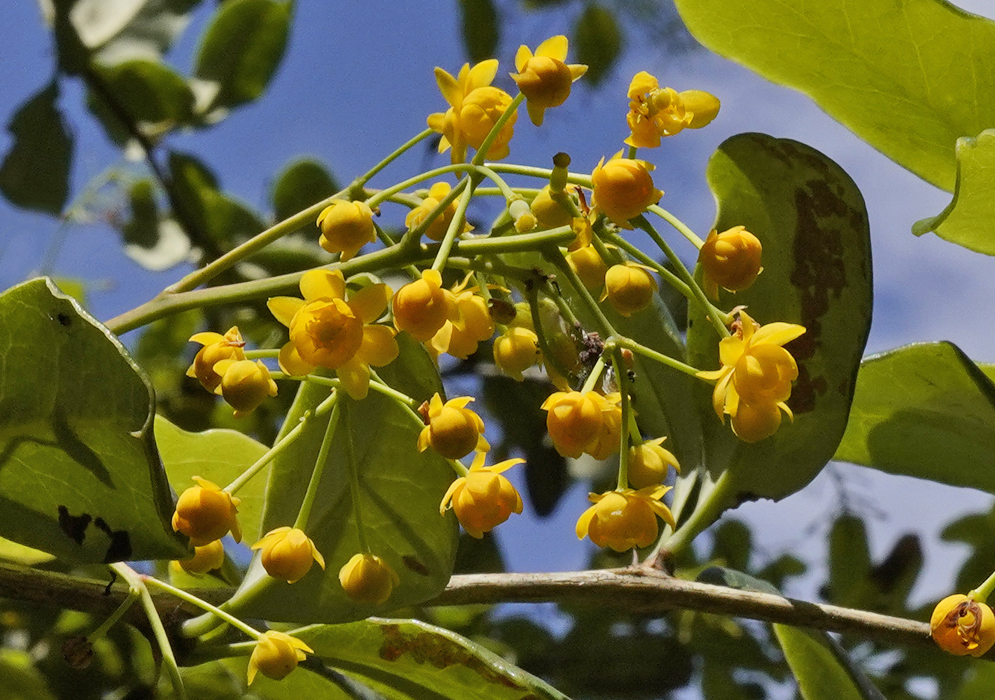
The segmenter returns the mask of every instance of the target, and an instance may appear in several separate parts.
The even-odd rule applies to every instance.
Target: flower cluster
[[[193,335],[189,341],[199,343],[204,346],[199,350],[187,372],[187,376],[197,378],[205,389],[223,397],[226,402],[234,408],[234,417],[239,418],[253,411],[268,397],[277,396],[277,386],[265,364],[260,361],[253,362],[247,359],[244,351],[245,343],[238,328],[234,326],[223,335],[213,332],[204,332]]]
[[[620,394],[616,393],[604,396],[596,392],[560,391],[549,396],[540,407],[547,412],[547,429],[554,446],[561,456],[576,458],[587,452],[597,459],[603,459],[619,449],[621,430]]]

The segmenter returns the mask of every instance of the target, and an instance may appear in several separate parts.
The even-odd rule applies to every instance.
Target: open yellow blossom
[[[480,343],[491,338],[495,330],[495,324],[485,299],[476,293],[477,288],[465,288],[470,279],[469,275],[452,290],[452,298],[455,302],[457,321],[448,319],[429,341],[426,346],[430,353],[437,359],[440,354],[447,353],[460,359],[466,359],[476,352]]]
[[[467,474],[456,479],[450,486],[440,503],[440,514],[444,514],[451,501],[452,508],[464,530],[471,536],[478,539],[498,525],[506,521],[512,513],[520,514],[523,509],[523,503],[516,489],[501,473],[526,460],[519,458],[509,459],[488,467],[483,466],[487,455],[478,451]]]
[[[214,392],[221,385],[221,375],[215,371],[215,366],[219,361],[231,359],[240,360],[245,360],[244,350],[245,342],[242,337],[237,326],[233,326],[223,335],[213,332],[204,332],[193,335],[189,341],[199,343],[204,346],[197,353],[193,362],[186,372],[187,376],[197,378],[207,391]]]
[[[797,364],[789,352],[782,346],[806,332],[802,325],[779,322],[759,326],[745,312],[740,311],[741,328],[736,334],[720,340],[719,353],[722,366],[719,370],[698,372],[697,377],[716,382],[713,394],[713,408],[722,421],[727,413],[731,417],[733,432],[745,442],[754,442],[773,435],[781,424],[781,411],[792,417],[790,409],[785,402],[790,396],[791,384],[798,376]]]
[[[313,653],[312,649],[302,641],[285,633],[274,631],[268,631],[260,634],[250,657],[248,668],[248,682],[250,686],[258,673],[275,680],[281,680],[296,668],[299,662],[305,660],[306,653]]]
[[[459,397],[443,402],[439,394],[435,392],[427,406],[427,424],[420,434],[417,442],[418,450],[422,452],[431,447],[442,456],[451,459],[460,459],[473,451],[486,452],[490,447],[483,435],[485,427],[479,415],[465,406],[474,400],[472,397]]]
[[[604,438],[610,439],[614,428],[606,423],[605,414],[620,412],[616,402],[610,401],[596,392],[561,391],[551,394],[540,407],[547,412],[547,429],[556,451],[562,456],[576,458],[585,452],[595,451]],[[614,449],[618,449],[620,436],[616,435]]]
[[[661,446],[666,437],[662,437],[651,441],[647,441],[637,446],[632,446],[629,451],[628,470],[628,478],[630,485],[638,489],[661,484],[667,476],[670,466],[680,472],[678,460],[673,453]]]
[[[324,559],[313,542],[301,529],[283,526],[270,531],[261,539],[251,546],[252,550],[261,549],[261,562],[265,570],[272,577],[294,583],[308,573],[315,561],[323,570],[325,566]]]
[[[670,509],[659,500],[671,488],[657,485],[637,490],[630,489],[611,491],[601,494],[589,493],[589,500],[596,504],[584,511],[577,523],[575,531],[579,540],[587,536],[599,547],[608,547],[620,553],[635,547],[648,547],[655,541],[659,533],[658,517],[674,528],[675,522]]]
[[[265,364],[261,361],[228,359],[216,363],[214,369],[221,377],[221,382],[215,391],[223,397],[227,403],[235,409],[233,414],[235,418],[243,417],[254,410],[268,397],[277,396],[277,386]]]
[[[451,107],[444,113],[433,113],[428,118],[428,126],[442,135],[439,146],[440,153],[452,147],[452,163],[464,162],[467,148],[479,149],[487,135],[512,101],[511,97],[504,91],[490,85],[497,73],[498,61],[490,58],[471,67],[465,63],[456,78],[441,68],[435,68],[436,80],[442,94]],[[500,160],[510,154],[509,144],[517,114],[512,114],[502,127],[485,156],[489,160]]]
[[[422,224],[451,192],[452,188],[447,182],[441,181],[433,184],[430,188],[428,194],[419,205],[410,211],[405,218],[405,224],[410,230]],[[453,201],[427,226],[424,232],[427,237],[434,241],[442,241],[451,223],[457,208],[457,202]],[[464,233],[474,229],[469,223],[464,222],[462,229]]]
[[[596,440],[585,451],[596,459],[601,460],[607,459],[610,455],[618,453],[621,449],[622,435],[621,422],[622,418],[621,403],[621,393],[613,392],[604,397],[601,414],[602,418],[602,425],[596,436]]]
[[[395,587],[400,586],[400,580],[397,574],[381,557],[371,554],[356,553],[340,570],[339,575],[340,583],[350,599],[358,603],[379,604],[386,602]]]
[[[317,218],[317,224],[322,232],[318,242],[322,248],[331,253],[341,253],[341,261],[350,260],[365,244],[375,241],[376,231],[373,221],[373,212],[365,202],[337,200],[324,209]]]
[[[543,123],[545,109],[561,105],[569,96],[572,83],[586,73],[588,66],[580,64],[565,65],[568,48],[568,40],[564,35],[558,35],[545,40],[537,48],[534,55],[526,45],[519,46],[515,59],[516,73],[511,74],[522,93],[526,97],[529,116],[534,125],[539,126]]]
[[[230,531],[236,543],[241,541],[241,532],[237,517],[237,507],[240,501],[214,483],[198,476],[191,477],[198,484],[185,490],[179,497],[172,519],[173,530],[180,532],[190,538],[191,544],[195,546],[203,546],[226,535]]]
[[[615,224],[626,229],[632,229],[629,220],[639,215],[649,206],[658,202],[664,193],[655,187],[650,172],[655,166],[645,161],[620,157],[621,151],[607,161],[603,157],[592,173],[593,201],[594,210],[602,212]]]
[[[930,622],[931,634],[935,642],[944,650],[957,656],[968,655],[980,657],[995,645],[995,614],[987,604],[978,602],[963,594],[957,594],[946,597],[939,602],[932,613]]]
[[[303,299],[288,297],[271,297],[267,305],[278,321],[290,328],[290,341],[280,350],[279,363],[282,370],[292,376],[304,376],[320,366],[335,371],[350,397],[358,400],[367,397],[371,366],[385,366],[395,359],[400,352],[392,328],[374,324],[385,312],[392,291],[385,284],[371,284],[346,298],[346,286],[341,271],[318,270],[306,271],[299,282]]]
[[[421,278],[405,285],[393,296],[392,304],[393,322],[398,331],[405,331],[420,342],[428,341],[449,321],[461,325],[459,308],[454,294],[443,287],[441,274],[438,270],[430,269],[424,271]]]
[[[762,270],[761,263],[762,246],[758,238],[740,225],[719,233],[713,229],[699,251],[698,262],[702,266],[703,278],[703,290],[712,299],[718,299],[718,286],[733,292],[746,289],[752,285]]]
[[[704,91],[692,90],[679,93],[670,88],[660,88],[658,80],[649,73],[643,71],[636,74],[630,83],[628,94],[630,100],[627,122],[632,133],[624,142],[633,147],[658,147],[662,137],[674,135],[686,128],[698,129],[705,126],[714,119],[721,107],[718,98]]]

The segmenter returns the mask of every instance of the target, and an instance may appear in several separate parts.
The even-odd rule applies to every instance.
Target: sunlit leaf
[[[70,14],[71,21],[84,45],[95,52],[98,61],[113,63],[135,58],[155,59],[168,49],[188,22],[190,12],[202,0],[76,0]]]
[[[55,700],[55,697],[44,677],[35,666],[34,660],[28,652],[9,648],[0,649],[0,695],[7,700]]]
[[[135,59],[114,65],[93,65],[94,73],[113,97],[117,111],[110,110],[111,114],[118,119],[125,117],[150,136],[155,137],[190,120],[193,113],[194,95],[184,79],[169,67],[158,61]],[[99,101],[105,100],[104,93],[98,92],[94,99]]]
[[[840,0],[801,0],[787,5],[781,0],[677,0],[676,5],[690,32],[709,49],[745,65],[765,77],[808,94],[823,109],[877,149],[931,183],[951,191],[955,181],[954,143],[962,136],[975,136],[995,123],[995,22],[968,13],[943,0],[863,0],[857,3]]]
[[[975,251],[995,256],[995,204],[991,195],[995,190],[995,130],[986,130],[976,138],[962,137],[956,141],[957,173],[956,186],[953,199],[946,209],[936,216],[918,221],[913,225],[913,234],[922,235],[932,231],[942,238]]]
[[[13,146],[6,154],[0,167],[0,191],[12,203],[21,207],[58,215],[67,201],[69,190],[69,172],[73,149],[73,141],[56,103],[59,96],[58,83],[52,82],[20,107],[6,127],[14,138]]]
[[[120,229],[125,245],[125,252],[133,259],[145,268],[155,271],[167,269],[187,259],[190,253],[190,240],[176,222],[171,218],[160,214],[153,184],[150,180],[141,180],[133,184],[129,193],[130,218],[121,225]]]
[[[459,5],[462,21],[462,34],[464,46],[470,61],[474,63],[495,57],[500,38],[500,19],[493,0],[460,0]]]
[[[336,622],[353,620],[432,598],[448,583],[455,557],[457,526],[454,515],[439,516],[440,501],[455,476],[449,464],[432,450],[418,453],[416,443],[420,427],[413,416],[391,399],[373,391],[362,402],[342,398],[340,421],[306,530],[326,560],[327,570],[323,572],[317,567],[296,583],[273,582],[256,596],[252,589],[267,575],[256,557],[232,603],[241,613],[273,620]],[[309,482],[328,421],[328,416],[309,419],[301,437],[273,461],[267,487],[263,530],[293,524]],[[386,605],[356,604],[346,596],[337,577],[340,569],[360,548],[349,478],[354,469],[357,473],[365,538],[373,553],[383,558],[401,579]],[[378,373],[389,384],[422,402],[441,389],[437,369],[422,347],[406,335],[400,334],[401,356]],[[288,416],[283,432],[295,427],[306,411],[312,411],[330,393],[327,387],[304,384]]]
[[[835,457],[841,460],[872,467],[891,473],[911,476],[995,493],[995,383],[954,344],[943,342],[912,345],[869,357],[861,365],[850,421]]]
[[[48,281],[40,278],[13,288],[0,296],[0,345],[4,356],[0,381],[0,535],[74,562],[107,562],[131,559],[175,558],[188,552],[183,538],[173,533],[170,523],[174,502],[152,436],[153,396],[148,381],[118,340]]]
[[[839,166],[819,152],[800,143],[759,134],[741,134],[725,141],[709,162],[708,181],[719,203],[716,230],[743,224],[763,242],[763,272],[751,288],[734,295],[722,292],[721,308],[744,304],[758,323],[786,322],[804,325],[806,333],[786,346],[798,363],[799,375],[788,403],[794,414],[794,421],[785,420],[775,435],[751,444],[742,442],[717,418],[711,403],[712,386],[699,382],[697,395],[706,437],[706,488],[723,478],[722,507],[733,507],[743,500],[759,498],[779,499],[800,489],[814,478],[832,457],[845,428],[857,372],[870,325],[872,295],[869,232],[863,200],[854,183]],[[710,370],[718,368],[718,336],[696,305],[692,305],[688,342],[691,365]],[[702,477],[685,472],[680,481]]]
[[[572,43],[577,63],[587,65],[588,69],[584,79],[594,85],[598,84],[609,75],[621,52],[624,40],[621,28],[613,11],[595,2],[589,2],[575,23]]]
[[[885,698],[848,656],[845,650],[825,632],[775,624],[774,629],[788,663],[798,683],[799,692],[804,700],[885,700]]]
[[[291,13],[291,3],[272,0],[229,0],[219,6],[202,39],[198,53],[194,73],[197,78],[215,84],[218,90],[210,102],[210,107],[232,108],[256,99],[264,92],[282,59],[289,32]]]

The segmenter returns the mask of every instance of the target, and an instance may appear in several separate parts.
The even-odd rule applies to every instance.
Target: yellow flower
[[[190,558],[173,562],[174,566],[190,574],[198,576],[220,568],[223,564],[225,555],[223,545],[220,540],[215,540],[205,545],[195,547],[195,555]]]
[[[221,377],[221,384],[215,391],[223,397],[227,403],[234,408],[234,417],[239,418],[248,414],[261,404],[267,396],[277,396],[277,386],[265,364],[261,361],[227,359],[215,364],[215,370]]]
[[[501,473],[526,460],[519,458],[509,459],[488,467],[483,466],[487,455],[478,451],[467,474],[456,479],[450,486],[440,503],[440,514],[444,514],[451,501],[452,508],[464,530],[471,536],[478,539],[498,525],[506,521],[512,513],[520,514],[523,509],[523,503],[516,489]]]
[[[722,366],[719,370],[698,372],[697,377],[716,382],[713,394],[713,407],[723,423],[725,414],[730,415],[734,433],[745,442],[754,442],[773,435],[781,423],[781,410],[791,418],[792,414],[786,403],[791,391],[791,384],[798,376],[797,364],[790,353],[781,346],[802,335],[806,329],[801,325],[779,322],[759,326],[745,312],[740,311],[741,329],[734,335],[720,340],[719,353]]]
[[[596,436],[596,440],[585,451],[596,459],[601,460],[607,459],[611,455],[620,451],[622,439],[621,421],[622,417],[621,408],[621,394],[616,391],[605,396],[602,408],[602,425]]]
[[[649,268],[629,262],[624,264],[617,264],[608,269],[604,277],[605,290],[602,296],[602,300],[607,298],[610,304],[621,314],[626,317],[649,306],[658,287],[654,277],[650,273]]]
[[[474,293],[476,289],[464,289],[470,278],[469,274],[463,281],[453,289],[451,298],[455,301],[458,324],[448,319],[428,342],[427,349],[436,358],[444,352],[460,359],[466,359],[477,351],[479,343],[489,339],[494,334],[495,326],[485,299]]]
[[[419,205],[410,211],[405,218],[405,224],[410,230],[422,224],[450,193],[452,188],[447,182],[442,181],[433,184],[430,188],[428,194]],[[434,241],[442,241],[451,223],[457,208],[457,202],[453,201],[428,225],[424,232],[427,237]],[[474,228],[468,223],[464,222],[462,232],[468,232]]]
[[[722,287],[730,291],[741,291],[751,286],[762,270],[761,263],[762,245],[755,235],[746,230],[744,226],[736,226],[721,233],[712,230],[699,251],[698,263],[703,267],[703,290],[711,299],[718,299],[718,287]]]
[[[442,277],[438,270],[430,269],[424,271],[421,278],[405,285],[394,295],[392,302],[393,322],[398,331],[405,331],[420,342],[428,341],[449,321],[460,323],[459,310],[454,294],[442,287]]]
[[[345,281],[340,271],[310,270],[301,276],[300,287],[304,298],[274,297],[266,303],[278,321],[290,328],[290,341],[280,350],[279,363],[282,370],[292,376],[304,376],[320,366],[335,371],[350,397],[359,400],[367,397],[371,366],[384,366],[395,360],[399,352],[392,328],[372,324],[384,314],[392,291],[385,284],[371,284],[346,298]]]
[[[513,326],[495,340],[493,344],[493,353],[495,364],[502,373],[518,381],[524,381],[523,372],[536,364],[541,358],[538,342],[538,337],[535,332],[527,328],[519,326]]]
[[[692,90],[679,93],[670,88],[660,88],[657,78],[644,71],[635,75],[629,86],[628,95],[630,100],[627,120],[631,133],[624,143],[636,147],[658,147],[662,137],[674,135],[686,128],[698,129],[713,121],[721,106],[718,98],[704,91]]]
[[[420,433],[417,444],[419,453],[431,447],[442,456],[451,459],[460,459],[472,451],[485,452],[490,448],[483,435],[485,427],[480,415],[464,407],[475,399],[471,397],[459,397],[443,402],[439,394],[435,392],[427,407],[427,425]]]
[[[244,349],[245,343],[237,327],[233,326],[223,335],[213,332],[204,332],[193,335],[189,340],[203,345],[196,355],[193,362],[186,372],[187,376],[197,378],[207,391],[214,392],[221,383],[221,377],[215,370],[216,363],[226,359],[245,360]]]
[[[341,261],[348,261],[367,243],[373,242],[376,237],[376,230],[373,221],[373,212],[365,202],[337,200],[321,211],[317,219],[317,225],[322,231],[319,241],[320,246],[330,253],[341,253]]]
[[[575,531],[579,540],[587,536],[599,547],[609,547],[620,553],[634,547],[647,547],[655,541],[659,532],[657,517],[661,518],[673,528],[676,524],[669,508],[659,500],[670,488],[658,485],[637,490],[629,489],[607,492],[603,494],[589,494],[589,500],[596,504],[584,511],[577,523]]]
[[[350,599],[358,603],[377,604],[382,604],[388,599],[394,589],[401,584],[398,576],[383,559],[374,554],[355,554],[340,570],[339,575],[340,583]]]
[[[670,466],[680,472],[678,460],[673,453],[661,446],[666,437],[662,437],[630,448],[628,464],[628,480],[631,485],[638,489],[661,484],[667,476]]]
[[[179,497],[172,519],[173,529],[189,537],[193,546],[202,546],[221,538],[230,531],[236,543],[241,541],[241,532],[237,517],[237,507],[240,501],[213,483],[195,475],[193,479],[198,485],[186,489]]]
[[[527,100],[527,108],[530,118],[534,125],[539,126],[543,123],[545,109],[561,105],[569,96],[572,83],[586,73],[588,66],[579,64],[565,65],[569,42],[565,36],[559,35],[547,39],[538,46],[534,55],[527,46],[522,45],[516,53],[515,64],[518,73],[510,74]]]
[[[260,635],[250,657],[248,668],[248,682],[250,686],[258,672],[269,678],[280,681],[296,668],[299,662],[306,658],[306,652],[313,654],[313,650],[302,641],[285,633],[274,631],[267,631]]]
[[[557,451],[561,456],[575,458],[596,448],[601,437],[605,422],[604,414],[614,412],[618,407],[596,392],[554,392],[544,402],[540,408],[547,411],[547,429]]]
[[[554,228],[572,224],[572,213],[565,208],[558,202],[552,198],[549,185],[545,185],[531,202],[530,208],[538,223],[545,228]]]
[[[978,602],[962,594],[955,594],[945,598],[937,604],[931,616],[930,625],[932,638],[944,650],[955,655],[970,655],[976,657],[983,656],[995,643],[995,615],[987,604]]]
[[[443,135],[439,146],[440,154],[452,146],[452,163],[465,161],[467,147],[479,149],[487,135],[512,101],[511,97],[504,91],[490,86],[498,67],[498,60],[490,59],[481,62],[472,67],[465,63],[456,78],[437,66],[435,70],[436,80],[442,94],[451,107],[444,113],[434,113],[427,118],[429,127]],[[509,154],[509,144],[517,114],[512,114],[503,126],[485,156],[489,160],[500,160]]]
[[[655,188],[650,172],[654,166],[646,161],[622,158],[619,152],[606,162],[603,157],[592,174],[593,196],[593,206],[595,210],[603,212],[611,221],[622,228],[631,229],[632,225],[627,222],[642,213],[649,206],[658,202],[664,193]]]
[[[283,526],[272,530],[251,546],[252,550],[261,549],[261,563],[268,574],[272,577],[294,583],[306,575],[316,561],[323,570],[325,566],[324,559],[310,538],[301,529]]]
[[[566,253],[566,259],[570,267],[578,276],[585,287],[590,291],[599,291],[604,285],[608,268],[595,247],[591,245],[587,245]]]

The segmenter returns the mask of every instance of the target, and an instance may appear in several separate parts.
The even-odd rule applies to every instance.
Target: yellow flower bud
[[[593,245],[588,245],[566,253],[566,260],[573,271],[577,274],[581,281],[588,290],[594,292],[598,291],[604,286],[606,273],[609,268]]]
[[[265,364],[261,361],[241,360],[225,360],[215,364],[215,370],[222,375],[219,390],[225,401],[235,409],[234,414],[236,418],[242,417],[257,408],[267,396],[277,396],[277,386]]]
[[[979,657],[986,653],[995,643],[995,615],[987,604],[977,602],[962,594],[957,594],[946,597],[939,602],[932,613],[930,622],[931,634],[935,642],[944,650],[957,656],[968,655]]]
[[[203,345],[196,355],[193,362],[186,372],[187,376],[197,378],[205,389],[213,393],[221,383],[221,375],[215,371],[215,366],[218,362],[229,359],[245,360],[244,349],[245,343],[237,327],[233,326],[223,335],[212,332],[199,333],[192,336],[189,341],[199,343]]]
[[[537,219],[533,214],[528,203],[521,199],[515,199],[508,204],[508,211],[514,222],[516,232],[521,233],[526,233],[534,229],[537,224]]]
[[[485,426],[478,414],[464,407],[474,399],[470,397],[457,397],[444,403],[437,392],[431,399],[427,407],[427,424],[420,434],[417,442],[419,453],[431,447],[442,456],[451,459],[460,459],[475,450],[485,452],[490,448],[483,436]]]
[[[267,631],[260,635],[250,657],[248,668],[248,682],[250,686],[258,672],[269,678],[280,681],[296,668],[299,662],[306,658],[306,652],[313,653],[313,650],[300,640],[285,633],[274,631]]]
[[[555,392],[545,400],[541,408],[547,411],[547,429],[557,451],[561,456],[576,458],[596,445],[600,437],[604,422],[603,413],[614,410],[612,405],[596,392],[585,392]]]
[[[174,561],[173,564],[178,568],[190,574],[199,576],[220,568],[223,564],[225,555],[223,545],[220,540],[215,540],[205,545],[195,547],[195,553],[193,557],[183,560]]]
[[[587,66],[578,64],[572,65],[564,64],[569,46],[566,36],[560,35],[548,39],[538,46],[534,56],[525,44],[521,46],[516,54],[515,63],[518,73],[510,74],[527,100],[527,108],[532,122],[539,127],[543,122],[545,109],[561,105],[569,97],[572,82],[582,76],[587,70]]]
[[[635,547],[646,547],[652,545],[659,533],[658,516],[672,527],[676,524],[668,507],[659,500],[670,488],[661,486],[652,486],[637,491],[630,489],[589,495],[589,499],[595,504],[583,513],[577,522],[576,533],[579,540],[587,536],[599,547],[609,547],[619,553]]]
[[[488,467],[483,466],[486,456],[483,452],[478,452],[466,476],[457,478],[447,491],[440,505],[440,514],[444,514],[450,502],[457,517],[467,534],[478,539],[498,525],[506,521],[512,513],[520,514],[523,509],[523,503],[516,489],[501,473],[525,460],[518,458],[507,460]]]
[[[623,228],[632,229],[628,221],[642,213],[649,206],[658,202],[664,193],[655,188],[650,172],[654,167],[645,161],[616,157],[606,162],[603,157],[592,174],[593,204],[595,209],[604,213],[612,222]]]
[[[465,133],[468,145],[478,150],[487,136],[500,117],[511,103],[512,99],[505,91],[491,86],[484,86],[473,90],[464,98],[458,117],[459,124]],[[513,129],[517,116],[516,112],[505,122],[485,156],[487,160],[500,160],[508,156],[510,152],[509,143],[513,135]]]
[[[742,226],[736,226],[719,234],[713,229],[699,251],[698,262],[703,268],[703,289],[710,298],[717,299],[719,286],[731,291],[743,290],[751,286],[762,270],[761,263],[762,246],[759,240]]]
[[[376,232],[373,220],[373,212],[365,202],[337,200],[324,209],[318,216],[317,223],[322,232],[319,241],[320,246],[330,253],[341,253],[341,260],[346,261],[353,257],[364,244],[372,242],[376,239]]]
[[[419,342],[429,341],[443,326],[447,320],[458,320],[458,310],[453,294],[442,288],[441,274],[436,270],[427,270],[422,273],[422,278],[405,285],[395,293],[392,303],[394,325],[400,331],[406,331]]]
[[[459,291],[454,294],[458,313],[462,321],[462,328],[449,320],[431,339],[429,349],[436,357],[440,354],[447,353],[460,359],[465,359],[476,352],[480,342],[487,340],[493,335],[495,327],[487,301],[471,291]]]
[[[384,560],[377,556],[370,554],[356,554],[342,567],[339,573],[339,580],[349,598],[357,603],[382,604],[388,599],[392,592],[400,583],[400,579]]]
[[[666,437],[644,442],[640,445],[631,447],[629,451],[628,470],[628,478],[630,485],[637,489],[660,484],[666,479],[670,466],[679,472],[679,465],[675,455],[661,446]]]
[[[593,443],[587,447],[586,452],[596,459],[601,460],[607,459],[611,455],[620,451],[622,436],[621,421],[622,417],[620,404],[621,396],[618,392],[614,392],[604,397],[602,407],[602,424]]]
[[[446,197],[452,189],[448,182],[435,182],[431,187],[427,197],[416,207],[409,212],[405,219],[405,224],[410,230],[421,225]],[[424,232],[429,239],[435,241],[443,240],[458,207],[454,200],[428,226]],[[463,224],[463,232],[471,231],[473,227],[467,223]]]
[[[494,361],[500,371],[518,381],[523,381],[523,372],[533,366],[539,361],[541,356],[538,346],[538,338],[534,331],[523,327],[515,326],[510,328],[495,340],[493,346]]]
[[[325,566],[324,559],[310,538],[301,530],[284,526],[272,530],[251,546],[252,550],[261,549],[261,563],[268,574],[274,578],[284,580],[292,584],[305,576],[316,561],[323,570]]]
[[[237,509],[239,499],[222,490],[215,483],[194,475],[193,479],[198,485],[187,489],[180,495],[172,519],[173,529],[189,537],[192,545],[202,546],[221,538],[230,531],[236,542],[241,542],[241,532],[237,517]]]
[[[549,185],[545,185],[531,202],[531,211],[539,223],[545,228],[554,228],[571,224],[573,215],[558,202],[552,198]]]
[[[606,298],[619,313],[626,317],[649,306],[658,288],[655,279],[645,267],[632,263],[626,263],[613,266],[607,270],[605,277],[605,291],[602,298]]]

